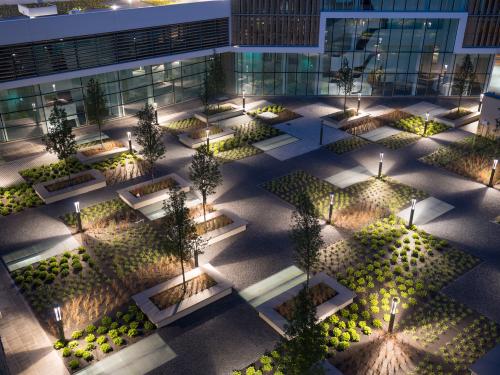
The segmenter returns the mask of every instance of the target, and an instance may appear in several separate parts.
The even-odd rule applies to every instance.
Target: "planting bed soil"
[[[212,219],[207,220],[206,222],[202,222],[198,224],[196,224],[196,230],[198,234],[200,236],[210,232],[224,227],[229,225],[233,223],[233,221],[228,217],[224,215],[220,215]]]
[[[186,281],[186,288],[181,284],[166,290],[149,298],[156,305],[158,309],[163,310],[171,306],[178,304],[184,300],[216,285],[216,281],[206,274],[202,274],[192,279]]]
[[[90,143],[84,144],[79,147],[79,150],[84,156],[89,157],[93,156],[119,148],[125,147],[121,142],[107,139],[103,141],[103,146],[99,141],[95,141]]]
[[[177,181],[172,178],[167,178],[169,179],[164,179],[156,183],[151,184],[142,186],[129,191],[133,195],[136,197],[143,197],[157,192],[163,190],[167,189],[171,189],[178,185]]]
[[[339,129],[346,131],[347,133],[355,136],[363,134],[381,127],[385,125],[383,121],[377,118],[368,118],[364,118],[357,121],[348,122],[348,123]]]
[[[100,162],[92,164],[92,168],[101,171],[105,177],[108,185],[111,185],[127,181],[144,175],[147,171],[146,163],[139,157],[135,154],[131,154],[127,152],[122,154]]]
[[[248,113],[251,117],[257,118],[260,114],[268,112],[275,114],[278,117],[270,118],[259,118],[259,120],[269,125],[274,125],[285,122],[291,121],[298,118],[302,117],[302,116],[280,105],[267,105],[269,106],[260,107]]]
[[[444,168],[450,171],[484,184],[488,183],[491,175],[492,161],[500,155],[500,140],[492,140],[479,136],[467,137],[460,141],[439,148],[432,153],[419,159],[424,163]],[[500,182],[500,172],[497,171],[493,182],[496,187]]]
[[[468,115],[472,114],[473,112],[468,110],[462,109],[460,111],[458,110],[451,111],[441,117],[451,120],[456,120]]]
[[[50,192],[53,192],[68,188],[74,186],[82,184],[96,179],[95,178],[94,176],[90,174],[84,174],[73,178],[68,178],[68,180],[65,180],[54,183],[53,184],[45,185],[46,190]]]
[[[320,305],[337,295],[337,292],[329,286],[323,283],[319,283],[319,284],[312,286],[309,291],[312,300],[315,307]],[[294,307],[296,303],[297,297],[292,298],[294,299],[289,300],[278,306],[275,310],[282,316],[288,320],[292,318]]]

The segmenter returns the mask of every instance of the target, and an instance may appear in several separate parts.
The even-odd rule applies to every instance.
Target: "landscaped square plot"
[[[172,121],[161,125],[164,130],[173,134],[179,134],[188,132],[193,131],[198,129],[202,129],[206,128],[206,123],[194,117],[184,119]]]
[[[399,133],[377,141],[377,143],[381,145],[390,149],[396,150],[410,145],[416,142],[421,139],[421,136],[419,135],[403,131]]]
[[[401,131],[388,126],[383,126],[381,127],[376,129],[360,135],[360,137],[373,142],[376,142],[381,140],[395,135],[401,133]]]
[[[370,144],[370,142],[356,136],[352,136],[329,144],[326,147],[327,149],[340,155],[363,147],[364,146]]]
[[[320,322],[351,303],[356,294],[347,288],[340,284],[334,279],[323,273],[319,273],[310,279],[309,284],[310,289],[309,292],[316,307],[316,318]],[[285,335],[285,326],[290,318],[292,313],[296,298],[304,284],[299,284],[283,292],[258,306],[257,310],[262,318],[281,335]]]
[[[296,113],[281,105],[270,104],[262,107],[255,108],[248,112],[248,116],[257,117],[266,123],[266,124],[273,125],[284,122],[291,121],[298,118],[302,117],[300,114]],[[264,114],[264,116],[261,115]]]
[[[415,210],[413,221],[414,225],[422,225],[426,224],[443,215],[455,207],[434,197],[430,197],[416,203]],[[398,216],[405,220],[409,220],[411,208],[409,207],[399,213]]]
[[[493,160],[498,157],[498,151],[500,148],[500,140],[492,140],[479,136],[467,137],[460,141],[439,148],[432,153],[419,159],[421,161],[427,164],[438,166],[463,176],[485,184],[489,183],[492,168]],[[496,172],[493,183],[496,188],[500,182],[500,172]]]
[[[111,158],[118,155],[123,153],[129,151],[129,148],[125,146],[122,142],[114,140],[108,138],[102,141],[98,140],[80,144],[76,157],[79,161],[85,164],[90,164],[106,159]]]
[[[369,179],[374,176],[364,167],[362,166],[358,166],[351,169],[340,172],[324,180],[336,186],[341,189],[343,189],[354,184],[365,181]]]
[[[208,245],[216,243],[233,236],[246,230],[248,223],[229,211],[223,210],[215,210],[206,214],[206,222],[201,214],[194,218],[198,234],[205,240],[206,240]]]

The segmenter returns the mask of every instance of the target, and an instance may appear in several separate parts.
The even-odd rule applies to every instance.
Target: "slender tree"
[[[186,290],[186,286],[184,262],[188,260],[193,253],[194,247],[198,237],[195,225],[189,214],[189,209],[185,206],[186,198],[185,192],[181,191],[177,188],[170,191],[170,197],[168,201],[164,201],[163,207],[165,214],[165,235],[175,254],[180,261],[182,273],[184,291]]]
[[[203,83],[201,87],[200,95],[200,99],[204,107],[204,111],[208,114],[208,111],[211,100],[212,95],[211,92],[210,81],[209,83],[208,72],[205,76]]]
[[[190,169],[190,178],[196,190],[198,190],[202,197],[204,221],[206,225],[206,209],[207,197],[215,193],[216,189],[222,182],[222,175],[219,168],[219,164],[212,151],[208,149],[206,145],[201,145],[193,157]]]
[[[341,67],[338,72],[338,84],[340,88],[344,90],[344,113],[346,113],[346,105],[347,97],[352,91],[354,84],[354,80],[353,71],[349,64],[348,60],[344,57],[342,60]]]
[[[224,94],[226,78],[225,80],[225,72],[224,67],[222,63],[222,56],[219,54],[218,56],[214,51],[212,59],[211,70],[209,77],[211,78],[212,82],[213,94],[216,99]],[[219,107],[219,103],[218,104]]]
[[[154,179],[154,165],[156,161],[164,156],[166,150],[162,140],[162,130],[160,126],[156,124],[154,109],[152,105],[146,104],[144,108],[136,114],[139,119],[137,127],[134,130],[134,134],[136,141],[142,148],[139,153],[145,158],[148,164],[152,179]]]
[[[321,248],[324,244],[321,234],[321,227],[318,218],[318,214],[316,209],[306,193],[302,193],[299,198],[299,202],[296,209],[292,215],[292,226],[290,236],[294,244],[295,256],[297,262],[301,268],[305,270],[307,276],[305,287],[309,291],[309,286],[310,274],[319,261],[319,253]]]
[[[314,375],[325,374],[321,362],[326,356],[327,352],[327,348],[324,335],[320,326],[316,324],[316,308],[305,286],[299,293],[295,300],[294,308],[291,319],[285,326],[285,337],[283,337],[278,345],[277,349],[281,354],[278,364],[285,374],[290,375]]]
[[[459,96],[458,108],[458,112],[460,112],[460,109],[463,95],[466,94],[475,76],[474,71],[474,66],[472,62],[471,58],[468,53],[465,57],[463,62],[458,71],[455,75],[454,82],[454,86]]]
[[[102,126],[105,118],[108,113],[106,106],[105,97],[104,93],[98,80],[93,78],[88,81],[87,85],[87,89],[85,98],[85,102],[88,118],[90,122],[94,122],[98,125],[100,142],[103,148],[102,133]]]
[[[42,138],[46,146],[46,150],[51,153],[55,153],[57,155],[58,159],[64,161],[69,180],[71,177],[71,172],[68,161],[71,156],[77,153],[77,144],[69,122],[67,119],[67,115],[65,109],[55,104],[49,116],[49,125],[47,134]]]

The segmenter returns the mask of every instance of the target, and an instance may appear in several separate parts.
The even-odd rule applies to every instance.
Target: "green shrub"
[[[92,342],[93,342],[97,339],[96,338],[94,334],[89,334],[85,337],[85,341],[89,343]]]
[[[127,335],[130,337],[136,337],[139,333],[137,329],[135,329],[131,328],[130,330],[129,328]]]
[[[76,357],[80,357],[79,358],[83,356],[84,350],[82,349],[78,349],[74,351],[76,352],[74,353]]]
[[[340,337],[340,340],[343,341],[350,341],[351,337],[351,335],[347,332],[343,332]]]
[[[268,355],[264,355],[262,356],[261,356],[259,360],[260,360],[260,361],[263,365],[266,364],[271,364],[272,362],[272,361],[271,357],[267,356]]]
[[[60,274],[61,274],[61,277],[65,277],[69,275],[69,270],[67,268],[65,268],[63,269],[62,270]]]
[[[62,354],[63,357],[67,357],[71,356],[72,352],[73,351],[69,348],[67,347],[63,349]]]
[[[68,343],[68,347],[72,349],[76,348],[77,346],[78,348],[79,342],[77,341],[71,341]]]
[[[107,342],[107,337],[105,336],[99,336],[96,341],[99,345],[103,344]]]
[[[236,370],[232,372],[232,375],[242,375],[241,371]]]
[[[129,325],[131,329],[138,329],[140,325],[140,323],[135,321],[133,323],[132,321]]]
[[[57,340],[54,344],[54,346],[53,344],[54,349],[59,350],[65,347],[65,342],[62,340]]]
[[[83,359],[87,361],[88,362],[92,361],[93,359],[93,355],[92,353],[88,351],[84,351],[83,356],[82,354]]]
[[[94,333],[96,330],[96,326],[95,326],[91,324],[92,325],[88,325],[85,329],[86,332],[89,333]]]
[[[347,341],[341,341],[337,346],[337,350],[342,351],[346,350],[350,347],[350,343]]]
[[[107,353],[111,351],[112,351],[112,347],[109,344],[105,343],[101,345],[100,344],[100,349],[103,353]]]
[[[85,347],[85,351],[91,351],[95,349],[96,347],[97,346],[93,343],[87,343]]]
[[[112,339],[113,339],[119,336],[119,334],[120,334],[118,330],[114,329],[113,329],[109,331],[108,332],[108,336]]]
[[[107,333],[108,329],[107,327],[103,326],[99,326],[96,331],[97,334],[102,335]]]
[[[119,325],[119,323],[117,322],[112,322],[109,327],[111,329],[118,329]]]
[[[113,321],[112,320],[109,316],[104,316],[101,320],[101,324],[104,326],[109,326],[111,325]]]
[[[374,319],[372,323],[373,327],[378,328],[382,328],[382,322],[378,319]]]
[[[150,331],[155,329],[156,328],[154,324],[152,322],[148,321],[147,320],[144,324],[144,328],[146,331]]]
[[[124,343],[125,343],[123,338],[121,337],[116,337],[112,340],[114,344],[120,346],[124,345]]]
[[[122,320],[126,323],[128,324],[132,319],[132,315],[127,313],[128,314],[124,314],[122,317]]]
[[[79,368],[79,361],[76,359],[74,359],[68,362],[68,367],[69,365],[70,369],[74,370],[78,368]]]
[[[76,339],[80,339],[83,335],[83,331],[81,330],[77,330],[72,333],[71,337],[76,340]]]
[[[363,333],[363,334],[368,335],[370,335],[372,332],[370,327],[366,326],[362,327],[361,329]]]

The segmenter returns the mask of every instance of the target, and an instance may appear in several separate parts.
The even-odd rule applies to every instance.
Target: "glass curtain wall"
[[[323,4],[322,9],[325,11],[466,11],[468,0],[323,0]]]
[[[343,95],[338,84],[338,72],[344,59],[354,70],[354,88],[352,94],[380,96],[411,96],[455,95],[453,84],[455,74],[459,70],[465,56],[453,54],[454,45],[458,21],[446,19],[329,19],[327,23],[325,54],[279,54],[241,53],[236,56],[236,90],[241,93],[243,89],[250,95]],[[468,95],[479,95],[484,89],[488,81],[493,55],[471,55],[475,70],[474,80],[468,90]]]
[[[102,85],[108,110],[108,119],[112,118],[133,115],[147,103],[155,102],[161,107],[177,103],[198,97],[205,75],[207,63],[212,57],[203,57],[151,66],[145,66],[92,76],[12,89],[0,90],[0,141],[9,141],[40,136],[46,132],[47,123],[52,107],[56,103],[64,107],[73,126],[77,127],[87,125],[84,95],[88,81],[92,78],[97,79]]]

